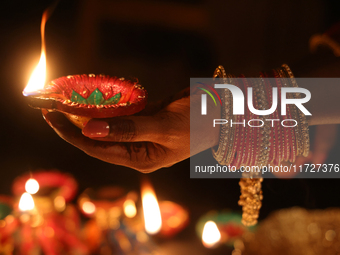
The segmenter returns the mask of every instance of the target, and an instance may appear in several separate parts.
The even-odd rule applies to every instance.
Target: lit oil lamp
[[[87,243],[92,253],[111,254],[144,254],[151,254],[156,248],[144,230],[142,220],[137,213],[136,202],[138,198],[137,193],[133,192],[127,192],[123,189],[118,187],[105,187],[96,191],[89,189],[85,190],[78,200],[79,207],[83,214],[91,218],[86,224],[84,230],[84,235]]]
[[[12,189],[14,195],[19,196],[25,192],[28,194],[36,194],[39,189],[48,189],[52,188],[58,190],[53,195],[53,202],[50,203],[58,206],[56,207],[63,207],[63,205],[73,199],[76,194],[78,186],[76,181],[72,176],[56,171],[42,171],[40,172],[36,172],[32,174],[29,174],[18,177],[13,184]]]
[[[173,202],[168,201],[164,201],[158,202],[156,195],[152,186],[147,180],[144,180],[142,187],[142,199],[144,219],[145,229],[148,234],[152,235],[159,234],[160,236],[169,238],[173,236],[178,233],[186,227],[189,222],[189,215],[187,211],[181,206]]]
[[[12,255],[13,254],[14,246],[14,241],[13,234],[16,230],[19,224],[19,221],[12,215],[11,215],[13,208],[13,201],[11,197],[0,195],[0,254],[8,255]]]
[[[221,234],[215,222],[211,221],[209,221],[205,223],[202,234],[202,241],[203,245],[207,248],[211,248],[215,246],[221,239]]]
[[[72,75],[59,78],[52,81],[45,85],[46,81],[46,51],[44,34],[47,18],[47,11],[45,11],[41,23],[41,27],[42,47],[40,60],[22,94],[27,98],[29,106],[39,109],[44,109],[62,112],[73,123],[82,129],[91,118],[109,118],[117,116],[130,115],[140,111],[145,107],[147,99],[147,92],[137,81],[127,80],[123,78],[112,77],[105,75]]]
[[[254,230],[254,227],[248,227],[244,226],[241,222],[242,218],[241,214],[239,214],[228,210],[226,211],[219,211],[221,212],[213,211],[209,212],[201,217],[198,222],[196,226],[196,230],[197,234],[202,240],[203,245],[207,248],[214,248],[224,244],[229,246],[233,246],[235,242],[241,238],[244,234]]]
[[[19,177],[14,181],[12,189],[16,197],[20,197],[19,201],[15,206],[14,216],[20,220],[17,229],[21,242],[15,244],[20,251],[20,254],[27,255],[40,251],[47,255],[52,255],[67,252],[88,255],[88,249],[85,244],[81,241],[79,232],[80,226],[80,219],[75,207],[67,202],[73,199],[77,191],[77,183],[71,176],[55,171],[44,171],[30,174]]]

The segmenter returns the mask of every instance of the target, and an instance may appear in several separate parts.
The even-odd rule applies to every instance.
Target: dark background
[[[150,94],[150,101],[163,98],[189,85],[189,77],[211,77],[215,68],[221,64],[231,73],[243,73],[250,76],[255,75],[260,71],[276,67],[284,63],[295,63],[309,55],[308,40],[314,34],[323,32],[339,19],[340,1],[299,0],[279,1],[264,0],[254,1],[205,1],[201,0],[171,1],[111,1],[107,0],[91,1],[61,0],[53,15],[47,23],[46,32],[48,80],[71,74],[94,73],[103,73],[114,76],[137,77]],[[20,1],[6,1],[1,2],[0,29],[0,69],[1,73],[0,96],[1,142],[0,161],[0,194],[10,194],[13,180],[23,173],[40,169],[58,169],[72,174],[78,180],[80,192],[88,187],[99,187],[107,185],[119,185],[129,189],[138,190],[142,174],[134,170],[105,163],[91,157],[60,139],[44,121],[39,111],[29,108],[23,99],[22,92],[40,56],[40,24],[42,12],[53,2],[40,0]],[[159,198],[175,201],[187,206],[191,211],[205,212],[214,209],[230,208],[241,211],[237,204],[239,194],[238,179],[197,180],[189,178],[189,161],[187,160],[169,168],[160,170],[148,175],[154,185]],[[261,218],[265,217],[275,209],[294,206],[310,208],[324,208],[340,205],[339,193],[340,189],[339,180],[284,180],[268,179],[263,184],[264,196]],[[330,156],[329,162],[339,163],[340,146],[339,141]]]

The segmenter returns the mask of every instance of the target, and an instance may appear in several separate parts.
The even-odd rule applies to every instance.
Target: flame
[[[83,211],[87,214],[93,214],[96,210],[96,206],[92,203],[93,202],[87,201],[83,203],[82,207]]]
[[[41,22],[41,28],[40,26],[41,34],[41,44],[42,42],[41,50],[41,54],[40,59],[38,64],[32,73],[28,83],[23,92],[24,95],[26,96],[38,90],[40,90],[44,88],[46,80],[46,56],[45,35],[45,26],[48,19],[51,13],[51,10],[47,9],[43,14]]]
[[[35,205],[32,195],[26,192],[24,193],[23,193],[20,199],[19,204],[19,209],[22,211],[29,211],[34,209]]]
[[[221,238],[221,234],[215,222],[211,221],[207,221],[209,222],[206,222],[203,229],[202,238],[203,245],[208,248],[212,247],[217,243],[219,242]]]
[[[159,232],[161,228],[162,224],[162,222],[160,210],[158,202],[154,191],[150,183],[146,182],[145,181],[142,187],[142,201],[145,225],[145,229],[147,233],[151,234],[155,234]]]
[[[136,216],[137,212],[136,206],[134,201],[130,199],[127,199],[124,203],[123,205],[124,209],[124,213],[128,218],[132,218]]]
[[[55,197],[54,202],[54,206],[56,210],[60,212],[65,210],[66,206],[66,202],[64,198],[65,197],[60,196],[56,196],[58,197]]]
[[[26,192],[31,193],[29,194],[34,194],[38,192],[39,190],[39,184],[35,179],[31,178],[32,179],[28,179],[25,185],[25,188]]]

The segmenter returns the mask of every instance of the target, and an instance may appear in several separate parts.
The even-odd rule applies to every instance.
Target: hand
[[[144,173],[148,173],[164,167],[169,167],[178,162],[190,157],[190,104],[189,89],[188,89],[167,100],[149,105],[146,109],[136,116],[130,116],[118,117],[107,119],[91,119],[82,131],[69,122],[62,113],[43,110],[43,116],[48,123],[61,138],[80,149],[89,155],[109,163],[126,166],[140,171]],[[194,151],[195,154],[217,144],[219,130],[215,129],[215,134],[211,131],[209,135],[204,135],[206,142],[201,144],[206,147],[197,147]],[[204,136],[198,133],[197,136]]]

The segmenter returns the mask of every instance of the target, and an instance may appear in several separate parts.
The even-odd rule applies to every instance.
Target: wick
[[[37,96],[49,94],[51,93],[47,93],[42,90],[32,91],[25,91],[25,90],[22,92],[24,96]]]

